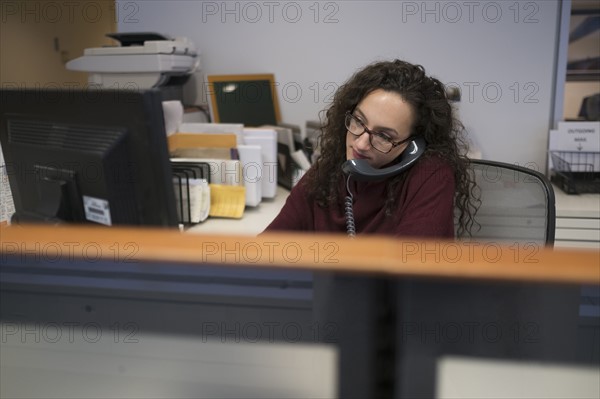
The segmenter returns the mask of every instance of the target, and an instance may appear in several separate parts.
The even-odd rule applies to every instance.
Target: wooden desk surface
[[[599,251],[580,249],[550,249],[529,244],[502,245],[443,241],[428,241],[369,236],[352,239],[338,235],[310,234],[271,234],[258,237],[184,234],[174,230],[64,226],[0,226],[0,254],[3,264],[10,255],[25,257],[38,253],[38,258],[57,261],[78,258],[93,261],[101,258],[118,262],[135,261],[159,261],[204,264],[223,264],[319,270],[328,270],[396,276],[551,282],[600,285],[600,255]]]

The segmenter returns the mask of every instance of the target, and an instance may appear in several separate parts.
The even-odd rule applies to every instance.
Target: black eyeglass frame
[[[369,134],[369,142],[372,148],[382,153],[386,154],[392,151],[392,149],[415,138],[411,135],[405,139],[395,142],[386,137],[382,134],[371,130],[359,119],[351,112],[347,110],[345,120],[345,126],[348,132],[355,137],[361,137],[365,132]],[[373,144],[372,139],[373,136],[376,136],[390,143],[392,146],[388,151],[384,151],[379,149]],[[352,119],[358,123],[363,129],[362,133],[358,134],[351,132],[349,128],[349,124]]]

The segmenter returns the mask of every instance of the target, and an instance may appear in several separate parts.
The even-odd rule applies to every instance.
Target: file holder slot
[[[181,174],[177,172],[173,171],[174,185],[176,197],[176,202],[178,218],[179,223],[185,224],[183,209],[184,211],[183,200],[183,188],[182,190],[183,183]]]
[[[191,224],[192,220],[191,211],[191,205],[190,180],[190,176],[192,173],[188,170],[182,170],[182,173],[184,173],[186,177],[185,184],[185,193],[187,194],[185,199],[184,199],[183,203],[187,211],[187,221],[186,219],[187,224]]]
[[[182,169],[191,171],[195,175],[192,177],[197,178],[206,179],[210,184],[210,164],[203,162],[182,162],[176,161],[172,162],[172,166],[173,170],[182,170]]]
[[[210,165],[205,162],[191,162],[183,161],[181,162],[172,160],[171,164],[174,178],[174,182],[176,194],[179,223],[185,225],[195,224],[200,223],[192,215],[192,184],[191,179],[204,179],[210,184]]]

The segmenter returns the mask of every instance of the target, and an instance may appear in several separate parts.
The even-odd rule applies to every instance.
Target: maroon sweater
[[[438,158],[429,157],[420,159],[411,169],[403,173],[408,173],[406,180],[397,189],[397,201],[391,216],[385,215],[386,181],[368,182],[351,180],[349,186],[354,198],[353,209],[357,234],[382,234],[395,236],[454,238],[453,207],[455,188],[453,170],[446,162]],[[346,222],[344,212],[343,197],[338,206],[323,208],[310,199],[302,179],[292,190],[282,210],[265,231],[289,230],[293,231],[346,232]],[[338,188],[346,197],[346,177],[340,183]]]

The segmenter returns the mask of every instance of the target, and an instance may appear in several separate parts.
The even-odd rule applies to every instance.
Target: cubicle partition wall
[[[537,249],[532,253],[528,247],[479,246],[463,243],[405,240],[367,236],[352,240],[334,235],[264,235],[258,238],[190,235],[165,231],[76,227],[12,227],[1,229],[0,314],[2,325],[2,396],[19,396],[220,397],[443,397],[460,395],[475,382],[463,373],[461,379],[447,377],[474,361],[527,365],[573,367],[580,387],[589,389],[578,396],[597,393],[598,365],[577,355],[580,284],[599,286],[597,251]],[[497,396],[499,391],[489,388],[488,395]]]

